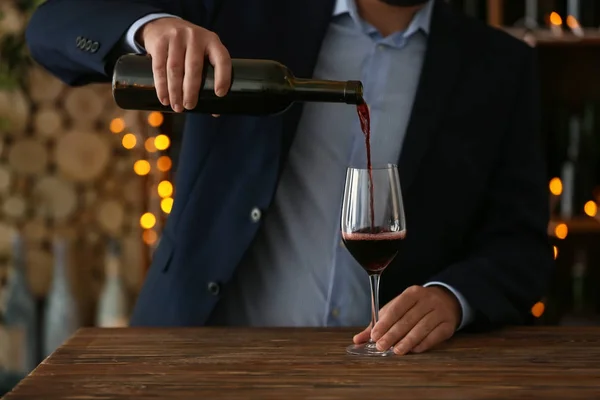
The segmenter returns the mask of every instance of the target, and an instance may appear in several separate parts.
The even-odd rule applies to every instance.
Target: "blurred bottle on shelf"
[[[561,320],[560,324],[570,326],[595,326],[600,324],[600,316],[594,312],[593,299],[593,291],[597,285],[590,284],[588,277],[588,255],[585,249],[580,247],[575,250],[574,260],[571,271],[572,297],[572,311],[564,316]]]
[[[595,133],[595,104],[589,103],[584,106],[582,114],[572,114],[568,116],[568,123],[566,127],[566,155],[561,167],[561,178],[563,189],[560,200],[560,217],[566,220],[583,215],[584,206],[586,202],[594,198],[594,190],[597,184],[597,174],[598,154],[597,150],[598,140]]]
[[[561,178],[563,185],[563,190],[560,201],[560,212],[561,218],[567,220],[573,217],[575,205],[577,203],[576,196],[576,174],[579,155],[579,151],[581,132],[581,126],[579,118],[575,116],[570,116],[568,125],[567,134],[568,139],[566,159],[563,162],[561,170]]]
[[[121,253],[118,241],[113,239],[109,243],[106,256],[105,265],[105,278],[99,299],[96,317],[96,325],[100,327],[124,327],[128,325],[127,297],[124,283],[122,279],[120,257]]]
[[[579,178],[582,189],[581,209],[583,209],[583,205],[590,200],[595,200],[594,196],[598,183],[598,164],[600,160],[598,156],[599,152],[600,141],[598,137],[596,122],[596,115],[598,111],[597,103],[587,102],[584,107],[582,122],[582,138],[580,158],[580,167],[584,172],[580,174]]]
[[[2,347],[9,350],[13,372],[27,374],[33,370],[38,364],[37,353],[38,348],[37,325],[37,314],[36,301],[30,290],[27,277],[24,239],[19,232],[14,232],[12,239],[12,260],[5,297],[6,301],[4,312],[4,327],[8,337],[6,342]]]
[[[53,278],[48,296],[46,300],[46,304],[44,320],[44,355],[48,356],[66,341],[80,326],[77,302],[76,296],[74,295],[68,273],[69,257],[69,246],[67,241],[62,238],[55,238],[53,245],[54,259],[54,265]]]

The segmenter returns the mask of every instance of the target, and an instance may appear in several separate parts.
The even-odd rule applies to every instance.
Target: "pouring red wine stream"
[[[363,102],[357,105],[357,111],[359,118],[362,131],[365,137],[365,142],[367,161],[367,166],[369,174],[370,190],[369,189],[370,197],[370,209],[371,231],[375,234],[374,219],[374,197],[373,193],[374,193],[372,173],[371,152],[370,138],[371,134],[370,125],[370,114],[369,109],[367,103],[363,101]]]

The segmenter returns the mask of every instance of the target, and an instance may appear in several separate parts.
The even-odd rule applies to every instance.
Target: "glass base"
[[[371,341],[363,344],[354,344],[347,347],[346,350],[348,354],[359,356],[376,357],[382,357],[391,356],[395,354],[391,348],[386,350],[381,351],[377,349],[375,342]]]

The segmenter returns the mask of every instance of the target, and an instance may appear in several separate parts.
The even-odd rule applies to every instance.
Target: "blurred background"
[[[0,395],[31,370],[81,326],[125,327],[132,307],[173,202],[182,117],[169,114],[124,111],[114,106],[109,85],[96,85],[69,89],[30,60],[23,36],[30,13],[44,0],[0,0]],[[450,0],[457,8],[538,48],[543,104],[543,147],[548,163],[548,200],[552,210],[548,233],[553,243],[557,269],[551,289],[530,311],[539,324],[600,325],[600,216],[597,205],[600,200],[600,121],[600,3],[596,0]]]

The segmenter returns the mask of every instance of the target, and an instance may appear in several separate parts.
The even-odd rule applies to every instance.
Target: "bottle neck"
[[[109,255],[106,259],[105,264],[105,278],[108,282],[108,280],[114,280],[120,278],[120,267],[118,258],[113,255]]]
[[[333,102],[351,104],[357,105],[363,103],[363,89],[361,81],[343,81],[321,80],[294,78],[291,82],[293,88],[294,100],[299,101],[326,102]]]
[[[67,273],[67,245],[63,239],[56,239],[53,246],[54,252],[54,271],[53,276],[55,284],[61,284],[68,278]]]
[[[13,268],[16,274],[20,276],[25,275],[25,271],[26,265],[25,267],[24,245],[22,236],[16,232],[13,237],[13,246],[12,251],[13,249],[12,258]]]

